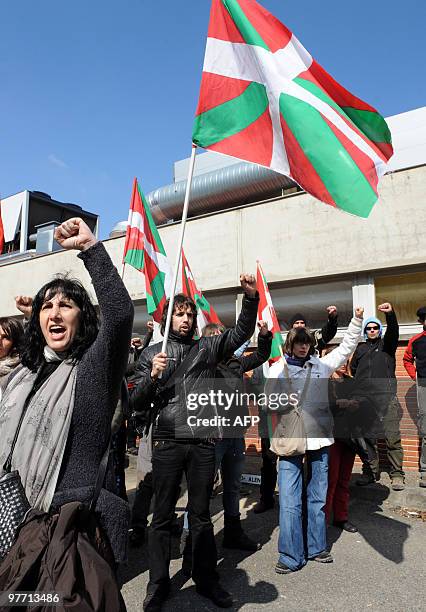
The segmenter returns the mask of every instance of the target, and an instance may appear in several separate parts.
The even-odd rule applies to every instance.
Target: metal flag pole
[[[194,170],[197,146],[193,144],[189,167],[184,203],[180,230],[180,234],[173,277],[165,328],[162,345],[161,352],[166,352],[167,345],[174,304],[174,297],[176,289],[179,270],[184,237],[191,189],[193,174]]]

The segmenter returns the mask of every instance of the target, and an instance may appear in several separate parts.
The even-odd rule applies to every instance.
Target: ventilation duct
[[[287,177],[256,164],[242,162],[194,177],[192,183],[189,211],[189,216],[194,216],[209,213],[274,197],[281,195],[282,190],[294,187],[295,183]],[[154,190],[147,195],[147,200],[150,206],[156,224],[162,224],[172,221],[176,221],[181,218],[187,181],[185,180]]]

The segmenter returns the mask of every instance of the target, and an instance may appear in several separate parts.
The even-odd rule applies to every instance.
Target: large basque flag
[[[291,31],[254,0],[213,0],[212,4],[199,101],[193,132],[193,141],[196,145],[265,166],[290,177],[309,193],[323,202],[358,216],[367,217],[378,197],[378,179],[386,170],[386,164],[393,153],[390,131],[383,117],[372,107],[353,95],[338,83],[316,62]]]
[[[147,309],[149,313],[157,323],[161,322],[162,313],[166,300],[170,295],[172,280],[171,269],[158,231],[146,200],[135,177],[133,185],[128,221],[123,260],[137,269],[144,272],[146,289]]]

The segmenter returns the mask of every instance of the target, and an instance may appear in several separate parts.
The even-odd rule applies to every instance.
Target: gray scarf
[[[12,458],[12,469],[19,471],[29,502],[35,508],[48,511],[56,488],[69,431],[74,406],[77,363],[67,360],[47,347],[45,351],[46,361],[62,361],[57,369],[51,374],[34,395],[30,401],[26,411]],[[0,474],[7,458],[16,432],[26,399],[33,388],[37,375],[23,366],[12,378],[5,390],[0,406]]]
[[[3,357],[3,359],[0,359],[0,379],[5,378],[19,365],[21,361],[19,355],[15,355],[13,356],[9,355],[8,357]],[[4,381],[0,380],[0,384],[2,385]]]

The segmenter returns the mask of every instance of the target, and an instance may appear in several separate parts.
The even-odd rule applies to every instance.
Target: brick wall
[[[402,444],[404,452],[404,470],[409,471],[414,471],[418,470],[419,453],[419,439],[417,434],[416,417],[417,406],[416,393],[416,385],[408,376],[402,362],[403,355],[408,342],[400,342],[396,357],[397,366],[396,371],[398,379],[398,398],[400,402],[402,411],[400,424]],[[247,454],[256,454],[260,452],[260,440],[258,436],[257,428],[252,427],[247,431],[246,442]],[[379,441],[379,449],[381,465],[385,470],[387,465],[386,450],[384,441]],[[252,408],[251,413],[256,414],[256,409]],[[360,464],[358,457],[355,464]]]

